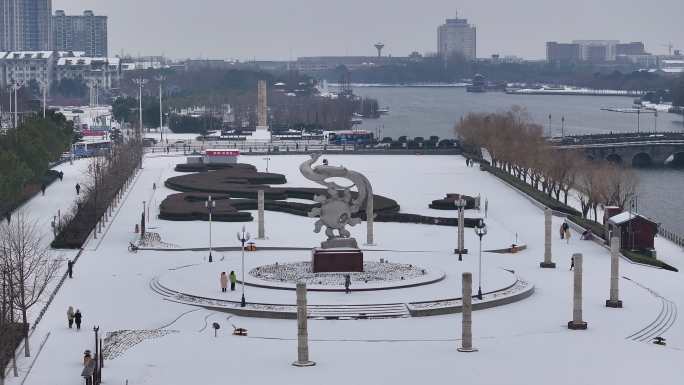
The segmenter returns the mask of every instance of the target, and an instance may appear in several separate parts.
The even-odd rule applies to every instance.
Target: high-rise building
[[[43,51],[52,49],[51,20],[52,4],[52,0],[0,0],[0,51]]]
[[[472,60],[476,60],[476,27],[469,24],[467,19],[460,19],[456,17],[452,19],[446,19],[445,24],[439,26],[437,31],[438,39],[438,53],[445,58],[456,53],[462,54],[467,59]]]
[[[554,63],[574,63],[580,61],[580,48],[579,44],[569,43],[547,42],[546,45],[547,45],[546,49],[547,61]]]
[[[64,51],[84,51],[88,57],[108,57],[107,27],[107,16],[96,16],[92,11],[87,10],[81,15],[66,15],[63,10],[57,10],[52,18],[52,31],[55,50]]]

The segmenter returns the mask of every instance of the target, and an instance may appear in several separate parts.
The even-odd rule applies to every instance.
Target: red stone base
[[[312,264],[314,273],[325,272],[363,272],[363,252],[358,249],[349,249],[345,248],[335,249],[321,249],[317,248],[312,250]]]

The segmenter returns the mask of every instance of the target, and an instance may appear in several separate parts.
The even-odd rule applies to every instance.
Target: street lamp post
[[[251,237],[250,233],[246,231],[244,225],[241,231],[237,233],[237,238],[241,243],[241,285],[242,292],[241,303],[241,307],[246,307],[245,293],[244,295],[245,285],[244,260],[245,244]]]
[[[141,75],[141,77],[133,79],[134,83],[139,86],[139,124],[138,139],[142,138],[143,122],[142,98],[142,89],[144,85],[147,81],[147,79],[144,79]]]
[[[166,79],[166,77],[164,76],[159,76],[155,79],[159,82],[159,109],[160,123],[159,127],[160,131],[160,143],[163,143],[163,116],[162,101],[163,83]]]
[[[565,118],[563,115],[561,118],[561,136],[563,139],[564,135],[564,126]]]
[[[263,160],[266,160],[266,173],[267,171],[268,173],[270,160],[271,158],[267,156],[268,157],[263,158]]]
[[[467,250],[464,249],[464,209],[467,203],[466,200],[460,197],[453,202],[457,208],[458,212],[458,238],[457,249],[454,251],[459,255],[458,260],[462,262],[462,254],[467,253]]]
[[[23,82],[17,81],[12,85],[13,92],[14,94],[14,128],[16,129],[18,126],[18,104],[17,91],[23,86]]]
[[[208,198],[205,203],[205,207],[208,209],[209,217],[209,255],[208,260],[210,263],[213,262],[212,249],[212,212],[216,205],[216,201],[212,199],[211,195],[209,195]]]
[[[553,137],[552,130],[552,114],[549,114],[548,117],[549,122],[548,129],[548,134],[549,138]]]
[[[475,227],[475,231],[479,238],[479,251],[478,266],[479,264],[478,271],[478,291],[477,298],[482,301],[482,262],[481,258],[482,252],[482,240],[483,236],[487,234],[487,229],[486,225],[482,219],[480,219]]]
[[[47,89],[48,85],[47,81],[41,81],[40,84],[42,88],[43,94],[43,119],[47,118],[46,117],[46,103]]]

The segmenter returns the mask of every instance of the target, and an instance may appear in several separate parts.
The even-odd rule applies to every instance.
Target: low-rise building
[[[59,81],[63,79],[75,79],[80,80],[88,84],[92,84],[101,89],[110,89],[118,86],[120,78],[121,71],[119,58],[95,57],[63,57],[58,59],[55,72],[55,81]]]

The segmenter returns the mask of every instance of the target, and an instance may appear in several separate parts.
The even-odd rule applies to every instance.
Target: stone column
[[[459,207],[458,214],[458,246],[459,254],[463,254],[466,253],[464,249],[464,211],[465,207]],[[463,198],[458,198],[461,199]]]
[[[478,350],[472,346],[472,273],[468,272],[464,272],[462,276],[462,344],[457,350],[461,352],[474,352]]]
[[[259,190],[258,193],[258,239],[265,239],[265,235],[264,212],[264,190]]]
[[[552,260],[552,252],[551,254],[552,246],[552,211],[547,207],[544,211],[545,229],[545,242],[544,257],[544,261],[540,263],[540,268],[555,268],[556,264]]]
[[[307,316],[307,293],[306,284],[302,282],[298,282],[296,287],[297,303],[297,314],[298,336],[298,357],[297,361],[293,362],[293,366],[301,367],[314,366],[315,362],[309,360],[308,341]]]
[[[372,190],[368,199],[366,210],[367,233],[367,237],[366,244],[369,245],[374,245],[374,206]]]
[[[580,253],[573,254],[574,264],[574,268],[573,313],[573,320],[568,322],[568,328],[574,330],[583,330],[587,329],[587,323],[582,320],[582,279],[583,257]]]
[[[611,266],[610,289],[610,294],[609,298],[606,302],[606,307],[617,308],[622,308],[622,302],[619,298],[619,265],[620,243],[620,238],[616,237],[611,237]]]

